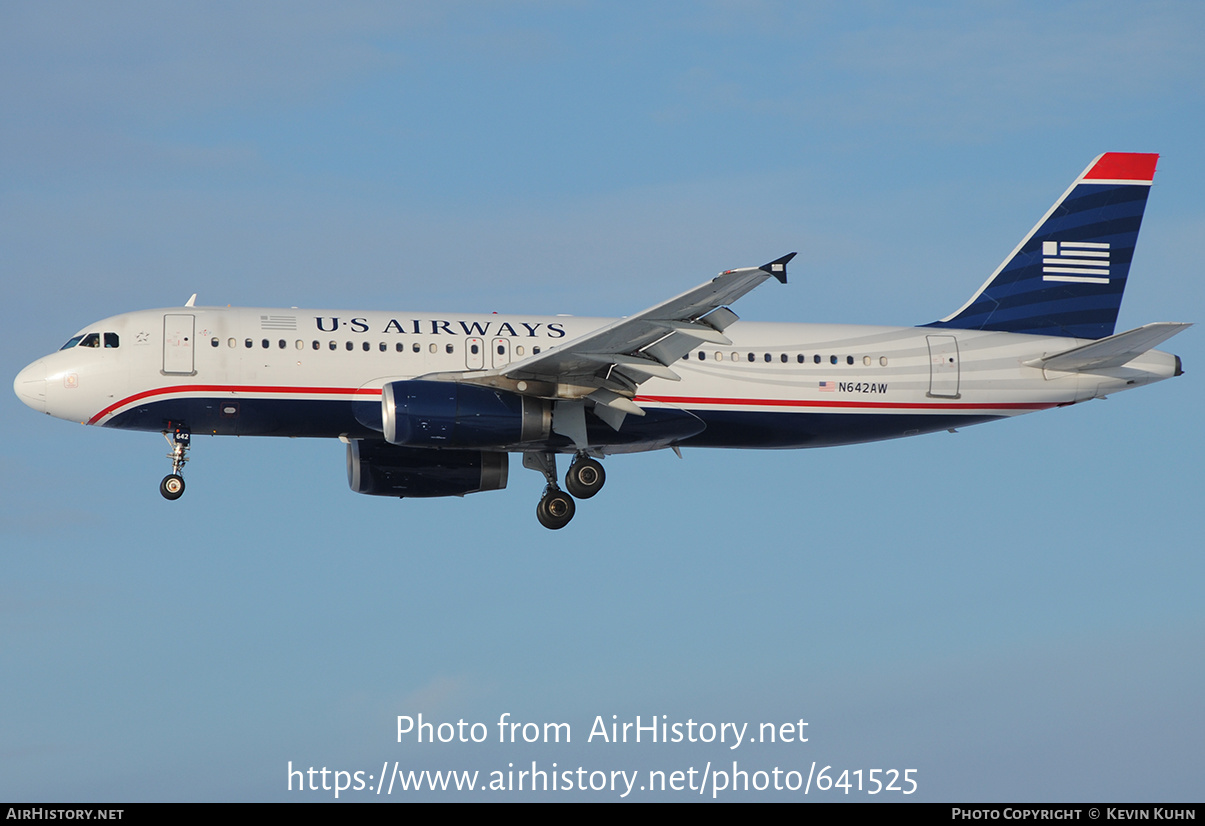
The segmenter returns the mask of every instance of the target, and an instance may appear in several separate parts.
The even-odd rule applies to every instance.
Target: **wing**
[[[572,387],[571,396],[592,399],[600,416],[617,429],[624,413],[643,415],[643,411],[631,401],[637,386],[650,378],[680,379],[670,366],[701,343],[732,344],[722,332],[738,318],[727,306],[771,277],[786,283],[786,265],[797,253],[791,253],[760,267],[730,270],[697,287],[650,308],[494,372],[506,379],[546,383]],[[610,417],[599,406],[610,407],[615,413]],[[564,398],[564,388],[557,394]]]

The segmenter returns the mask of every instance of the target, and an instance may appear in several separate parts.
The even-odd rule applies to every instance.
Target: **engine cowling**
[[[347,467],[349,486],[357,493],[405,498],[459,496],[471,493],[506,488],[508,472],[508,455],[504,453],[469,450],[440,450],[404,447],[373,440],[354,440],[348,444]]]
[[[382,421],[385,440],[391,444],[417,447],[498,448],[546,438],[551,430],[551,404],[546,401],[488,387],[450,382],[410,380],[385,384],[382,394]]]

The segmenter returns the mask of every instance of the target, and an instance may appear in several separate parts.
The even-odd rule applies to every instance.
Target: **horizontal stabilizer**
[[[1045,369],[1072,372],[1080,372],[1122,366],[1192,325],[1188,323],[1157,322],[1104,338],[1064,352],[1027,362],[1027,365]]]

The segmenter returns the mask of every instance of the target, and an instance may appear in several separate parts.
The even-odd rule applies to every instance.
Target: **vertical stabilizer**
[[[1113,334],[1158,155],[1135,153],[1106,153],[1096,158],[964,306],[952,315],[925,326],[998,331],[1097,339]]]

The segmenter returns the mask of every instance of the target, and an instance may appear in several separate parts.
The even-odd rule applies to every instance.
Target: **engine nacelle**
[[[385,440],[391,444],[416,447],[499,448],[547,438],[551,429],[551,404],[546,401],[486,387],[450,382],[411,380],[385,384],[382,394],[382,421]]]
[[[506,488],[508,472],[508,454],[466,450],[438,450],[395,446],[380,441],[354,440],[348,444],[347,461],[348,481],[352,490],[363,494],[402,497],[426,497],[461,496],[470,493]]]

